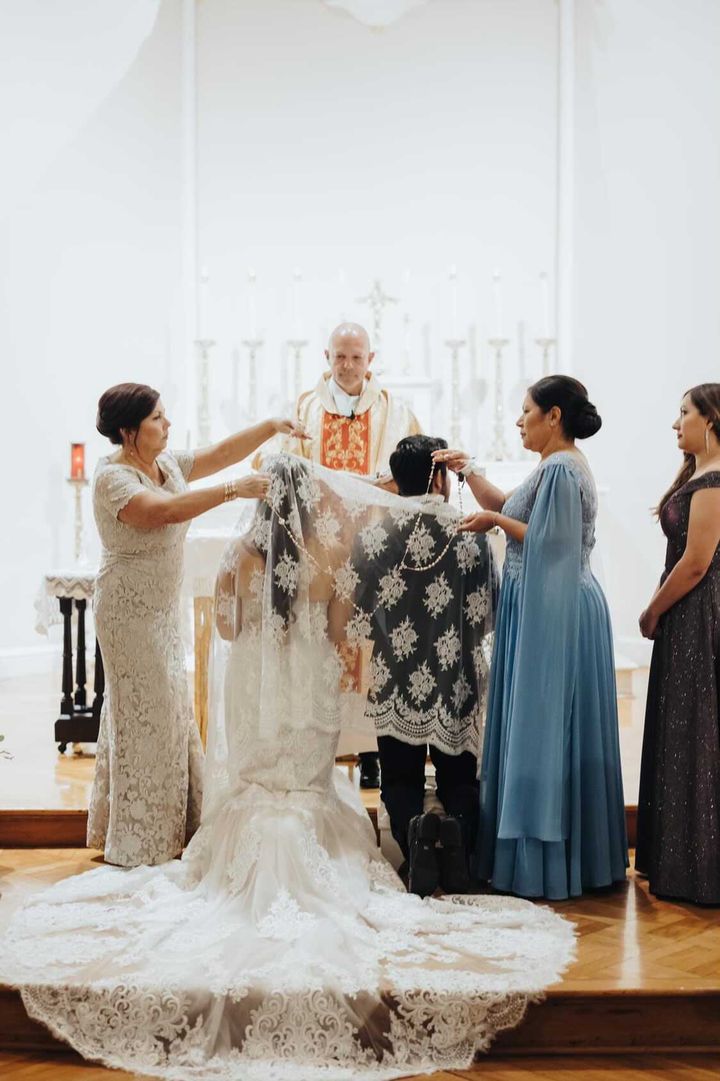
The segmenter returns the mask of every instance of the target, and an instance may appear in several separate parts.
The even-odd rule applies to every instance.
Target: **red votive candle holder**
[[[70,479],[75,480],[85,480],[85,443],[71,443],[71,466]]]

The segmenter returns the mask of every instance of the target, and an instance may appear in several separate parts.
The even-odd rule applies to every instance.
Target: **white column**
[[[196,0],[182,0],[182,62],[181,67],[182,89],[182,271],[183,335],[185,374],[183,391],[184,417],[182,439],[183,445],[189,430],[191,446],[195,445],[197,438],[197,387],[196,368],[197,362],[194,341],[197,336],[199,314],[198,265],[197,178],[197,111]]]
[[[558,8],[557,136],[557,206],[556,271],[555,275],[556,299],[557,370],[568,373],[572,369],[574,292],[573,288],[574,258],[574,104],[575,78],[575,0],[557,0]]]

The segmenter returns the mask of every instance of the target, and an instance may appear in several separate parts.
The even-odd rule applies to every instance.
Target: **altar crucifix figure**
[[[421,432],[420,425],[409,407],[381,386],[370,370],[374,355],[367,330],[357,323],[342,323],[333,330],[325,354],[330,370],[322,374],[315,388],[300,395],[295,408],[295,415],[311,437],[307,440],[283,439],[281,449],[317,462],[326,467],[367,476],[380,476],[388,472],[390,456],[401,439]],[[339,753],[360,753],[360,785],[365,788],[379,787],[379,771],[374,734],[369,730],[361,739],[348,731],[343,734]]]

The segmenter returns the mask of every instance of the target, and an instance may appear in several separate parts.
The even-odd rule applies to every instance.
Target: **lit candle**
[[[71,465],[70,478],[74,480],[85,480],[85,443],[71,443]]]
[[[207,308],[209,285],[209,272],[207,268],[202,266],[199,277],[198,298],[197,337],[200,340],[205,340],[207,327]]]
[[[540,280],[541,296],[541,302],[543,318],[543,336],[546,340],[550,337],[549,298],[549,291],[548,276],[547,272],[542,271],[539,276]]]
[[[300,269],[296,268],[293,273],[292,302],[292,336],[294,340],[301,340],[299,307],[299,300],[300,284],[302,280],[302,274]]]
[[[457,269],[455,265],[451,265],[449,272],[451,295],[451,339],[457,339],[458,335],[458,299],[457,276]]]
[[[502,305],[501,282],[501,275],[498,269],[493,272],[493,293],[495,316],[495,338],[502,339]]]
[[[250,340],[256,340],[256,285],[257,277],[254,269],[249,269],[248,272],[248,336]]]

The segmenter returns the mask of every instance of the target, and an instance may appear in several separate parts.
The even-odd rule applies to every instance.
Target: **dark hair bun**
[[[96,421],[96,427],[99,433],[107,438],[114,444],[121,445],[123,441],[122,430],[136,431],[140,425],[155,409],[160,396],[158,391],[145,384],[122,383],[107,389],[99,399]]]
[[[571,439],[585,439],[595,434],[603,423],[594,405],[588,399],[587,389],[580,381],[568,376],[558,374],[544,377],[530,387],[529,392],[532,398],[545,414],[555,407],[559,408],[561,415],[561,425],[566,436]]]
[[[586,401],[580,408],[575,417],[569,418],[567,423],[568,433],[575,438],[582,439],[589,438],[598,432],[602,425],[602,420],[595,407],[590,401]]]

